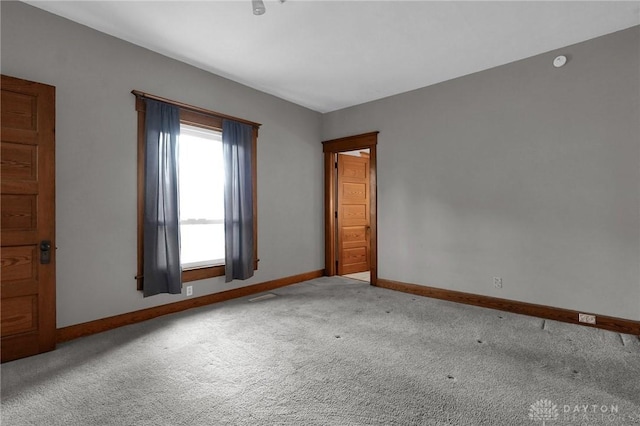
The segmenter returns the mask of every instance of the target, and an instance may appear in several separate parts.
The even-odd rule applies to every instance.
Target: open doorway
[[[323,149],[325,157],[325,272],[326,276],[341,275],[369,282],[373,285],[377,284],[377,241],[376,204],[376,158],[377,132],[331,140],[323,142]]]

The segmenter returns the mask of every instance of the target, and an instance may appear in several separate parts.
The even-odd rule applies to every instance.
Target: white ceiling
[[[640,1],[612,2],[573,1],[567,2],[401,1],[265,1],[267,12],[261,16],[253,16],[250,0],[231,1],[117,1],[26,1],[32,5],[106,33],[319,112],[328,112],[426,86],[507,63],[640,24]]]

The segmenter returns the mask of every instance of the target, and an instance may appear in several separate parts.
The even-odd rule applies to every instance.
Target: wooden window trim
[[[254,270],[257,270],[259,261],[257,251],[258,241],[257,227],[258,223],[257,216],[257,144],[258,132],[261,124],[219,113],[135,90],[131,93],[136,96],[136,109],[138,118],[137,147],[137,208],[138,212],[137,223],[137,273],[136,278],[138,290],[143,291],[143,260],[144,248],[143,244],[144,238],[143,230],[144,212],[144,167],[145,145],[144,139],[146,110],[145,98],[159,101],[179,107],[181,123],[221,131],[224,118],[250,125],[253,129],[252,154],[253,203],[254,239]],[[182,271],[182,281],[187,282],[205,279],[225,275],[225,267],[224,265],[210,267],[187,269]]]

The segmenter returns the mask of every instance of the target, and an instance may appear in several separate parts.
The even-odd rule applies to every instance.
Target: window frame
[[[175,101],[138,91],[133,89],[132,93],[136,98],[135,106],[137,113],[137,214],[137,273],[136,277],[137,285],[137,290],[142,291],[143,285],[144,226],[144,169],[145,147],[145,129],[146,107],[145,99],[150,99],[167,103],[179,107],[180,123],[193,126],[222,132],[222,123],[224,118],[251,125],[253,129],[252,148],[253,213],[254,270],[258,270],[257,235],[258,216],[257,209],[257,145],[258,131],[261,124],[234,117]],[[182,270],[182,282],[190,282],[225,275],[225,265],[185,269]]]

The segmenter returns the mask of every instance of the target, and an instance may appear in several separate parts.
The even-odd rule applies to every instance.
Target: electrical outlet
[[[596,324],[596,317],[595,315],[579,313],[579,322],[591,324]]]
[[[186,287],[186,296],[192,296],[193,294],[193,286],[190,285]]]
[[[493,283],[495,288],[502,288],[502,278],[500,277],[493,277]]]

